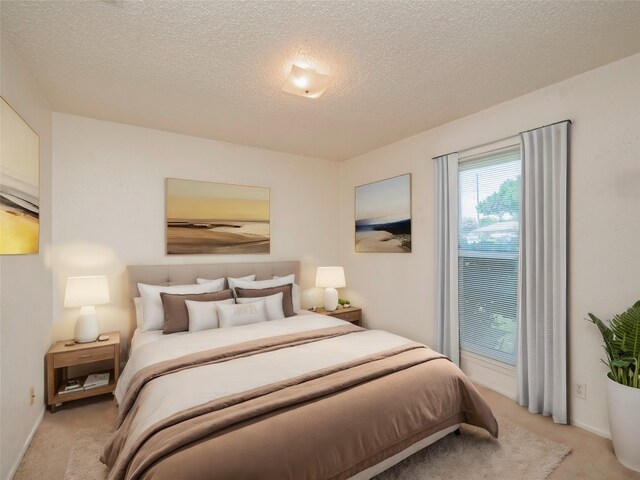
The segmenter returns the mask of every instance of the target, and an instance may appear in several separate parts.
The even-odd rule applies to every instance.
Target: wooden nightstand
[[[64,346],[69,340],[56,342],[49,350],[46,357],[47,371],[47,402],[53,414],[57,404],[79,399],[113,392],[119,377],[120,367],[120,332],[108,332],[109,339],[101,342],[97,341],[89,343],[79,343],[69,346]],[[107,370],[96,371],[91,373],[103,373],[107,371],[110,373],[108,385],[93,388],[65,394],[58,393],[61,383],[67,379],[67,367],[93,363],[109,360],[112,362],[112,367]],[[80,378],[82,382],[86,379],[86,375]]]
[[[362,309],[353,307],[347,307],[335,310],[336,311],[326,311],[324,308],[318,307],[315,313],[326,315],[334,317],[353,323],[354,325],[361,326],[362,314]]]

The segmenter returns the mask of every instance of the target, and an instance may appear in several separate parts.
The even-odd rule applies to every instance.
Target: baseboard
[[[605,431],[591,426],[580,421],[570,420],[570,424],[577,427],[587,431],[595,434],[604,438],[611,439],[610,431]]]
[[[491,390],[503,395],[508,398],[516,402],[516,398],[513,392],[499,387],[499,386],[489,384],[480,380],[475,379],[471,379],[472,383],[473,383]]]
[[[43,419],[46,409],[46,408],[43,404],[41,412],[39,416],[27,438],[21,450],[19,455],[10,471],[6,480],[11,480],[15,475],[26,452],[29,447],[31,442]]]

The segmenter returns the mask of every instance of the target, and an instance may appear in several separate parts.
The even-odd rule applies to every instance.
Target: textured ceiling
[[[338,160],[349,158],[640,51],[640,1],[587,1],[439,1],[115,1],[1,1],[3,39],[12,43],[56,111],[65,112],[299,154]],[[319,101],[298,97],[280,91],[292,62],[302,60],[336,80]]]

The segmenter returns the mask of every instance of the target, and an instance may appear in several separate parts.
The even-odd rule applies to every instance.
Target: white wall
[[[63,114],[54,113],[54,120],[54,247],[51,258],[54,268],[54,337],[70,338],[78,309],[63,309],[62,304],[66,276],[87,274],[108,274],[113,304],[97,307],[102,331],[117,330],[128,333],[128,300],[122,295],[125,267],[129,264],[161,264],[301,260],[301,282],[303,289],[314,286],[316,265],[336,264],[339,257],[339,228],[337,216],[339,206],[338,163],[265,150]],[[267,255],[170,255],[165,255],[165,181],[167,177],[261,186],[271,188],[271,253]],[[303,297],[303,306],[316,304],[314,288]]]
[[[570,168],[569,289],[570,413],[572,423],[608,436],[609,429],[606,413],[601,341],[595,327],[583,320],[590,311],[607,318],[625,309],[640,297],[640,256],[638,248],[640,231],[640,54],[614,63],[390,145],[342,163],[340,168],[341,200],[341,260],[346,270],[349,291],[344,293],[353,303],[364,307],[365,324],[370,327],[387,329],[433,345],[434,305],[434,166],[431,158],[509,136],[521,131],[568,118],[572,120]],[[413,254],[354,254],[354,186],[408,172],[413,173]],[[574,383],[587,383],[587,400],[577,399],[573,394]]]
[[[39,136],[40,142],[40,254],[33,255],[0,256],[0,349],[1,353],[0,382],[0,479],[10,478],[15,470],[31,434],[38,423],[44,410],[44,356],[50,345],[51,335],[52,276],[45,259],[51,243],[52,114],[47,102],[22,66],[8,43],[3,40],[1,48],[0,94]],[[34,387],[36,396],[34,403],[30,405],[30,387]]]

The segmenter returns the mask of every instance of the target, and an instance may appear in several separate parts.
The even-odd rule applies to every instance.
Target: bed
[[[449,359],[425,346],[385,331],[367,330],[335,318],[300,310],[296,316],[246,325],[164,335],[157,331],[136,331],[132,339],[130,357],[115,392],[120,411],[115,432],[107,444],[101,460],[110,467],[110,479],[235,479],[368,479],[457,429],[460,423],[475,424],[497,437],[498,427],[490,409],[467,378]],[[191,282],[212,266],[129,267],[131,296],[137,295],[136,283],[177,284]],[[221,267],[228,276],[240,276],[259,271],[262,278],[299,272],[299,262],[273,262],[257,264],[233,264]]]

